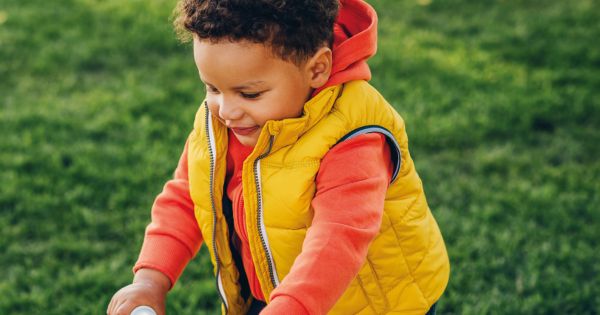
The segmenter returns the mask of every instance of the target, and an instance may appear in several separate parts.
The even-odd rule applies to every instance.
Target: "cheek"
[[[285,111],[285,115],[292,117],[300,117],[302,113],[305,102],[308,100],[308,90],[300,84],[298,83],[292,86],[288,86],[285,94],[286,99],[287,100],[281,103],[286,105],[280,110]]]
[[[217,114],[219,111],[219,107],[217,102],[210,97],[208,96],[207,95],[206,102],[209,109],[213,114]]]

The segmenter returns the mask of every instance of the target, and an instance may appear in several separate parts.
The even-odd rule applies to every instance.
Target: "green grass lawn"
[[[379,53],[370,62],[374,75],[372,81],[406,119],[414,159],[425,186],[429,202],[444,235],[453,267],[449,287],[438,305],[442,314],[600,314],[600,70],[600,0],[518,0],[474,1],[462,0],[371,0],[380,15]],[[136,259],[153,200],[174,169],[203,93],[193,62],[190,45],[178,44],[168,19],[176,0],[132,1],[102,0],[0,0],[0,270],[0,314],[102,314],[113,293],[132,279],[131,268]],[[169,295],[169,314],[216,314],[218,301],[206,253],[203,249]]]

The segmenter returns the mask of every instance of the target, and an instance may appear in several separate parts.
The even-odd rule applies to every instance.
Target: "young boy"
[[[199,110],[174,177],[156,199],[139,259],[134,268],[134,282],[115,294],[108,308],[108,314],[129,314],[137,305],[149,305],[164,315],[166,295],[204,240],[211,256],[223,313],[236,314],[389,314],[431,314],[448,281],[449,263],[441,233],[427,205],[423,189],[409,154],[403,120],[369,83],[370,72],[365,60],[376,51],[376,14],[370,6],[360,0],[319,0],[294,1],[272,0],[183,0],[178,7],[176,24],[192,33],[195,63],[206,89],[206,98]]]

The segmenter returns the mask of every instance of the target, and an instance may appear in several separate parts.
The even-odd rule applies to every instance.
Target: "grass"
[[[379,52],[370,62],[374,83],[406,119],[413,157],[424,183],[430,204],[444,234],[452,265],[451,281],[438,306],[442,314],[600,314],[600,266],[597,253],[600,232],[600,51],[596,42],[600,35],[598,0],[553,1],[379,0],[371,2],[380,14]],[[136,259],[153,199],[172,172],[203,94],[193,63],[190,46],[177,43],[168,19],[175,1],[57,0],[51,2],[4,0],[0,1],[0,266],[5,272],[0,281],[0,314],[101,314],[113,293],[131,280],[131,267]],[[186,271],[168,298],[169,314],[217,313],[218,300],[204,249]]]

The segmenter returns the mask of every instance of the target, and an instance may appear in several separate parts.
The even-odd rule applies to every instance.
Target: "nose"
[[[244,113],[243,109],[238,105],[237,105],[235,101],[222,96],[219,99],[219,110],[218,112],[221,119],[226,120],[237,120],[243,117]]]

